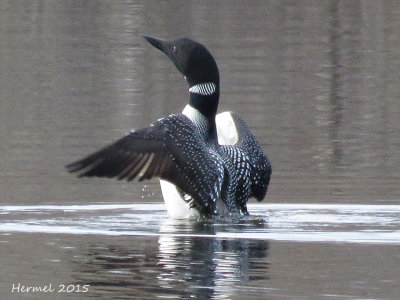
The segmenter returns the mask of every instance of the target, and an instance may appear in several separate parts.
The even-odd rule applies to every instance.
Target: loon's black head
[[[167,55],[172,61],[177,68],[183,75],[188,83],[190,88],[190,103],[203,114],[211,118],[215,117],[218,105],[219,93],[219,73],[217,65],[213,57],[204,45],[187,38],[182,38],[171,41],[167,41],[144,35],[143,36],[146,40],[155,47]]]

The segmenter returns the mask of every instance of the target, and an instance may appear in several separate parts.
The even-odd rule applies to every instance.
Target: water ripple
[[[19,232],[40,233],[110,235],[160,236],[210,237],[219,238],[276,240],[305,242],[334,242],[388,244],[400,244],[400,206],[392,205],[297,204],[250,204],[249,209],[252,216],[241,220],[231,221],[196,222],[185,220],[174,220],[167,217],[164,203],[145,203],[125,204],[113,203],[109,204],[56,205],[0,206],[0,215],[2,219],[0,226],[0,231],[4,233]]]

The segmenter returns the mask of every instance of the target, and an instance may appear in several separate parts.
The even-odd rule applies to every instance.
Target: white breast
[[[160,179],[160,184],[164,200],[167,210],[169,217],[179,219],[185,219],[194,217],[195,218],[199,217],[199,213],[194,209],[190,208],[188,203],[182,198],[175,185],[167,181]]]

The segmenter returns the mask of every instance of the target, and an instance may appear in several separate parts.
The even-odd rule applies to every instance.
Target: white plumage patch
[[[184,200],[181,195],[178,191],[175,185],[167,181],[160,179],[161,190],[167,210],[168,214],[171,218],[180,219],[184,219],[194,217],[198,217],[199,213],[195,209],[191,208],[188,202]]]
[[[216,117],[217,134],[218,138],[218,143],[221,145],[234,145],[238,142],[239,138],[239,133],[234,120],[232,116],[231,112],[222,112],[224,113],[219,113]]]
[[[215,92],[216,88],[216,87],[215,83],[211,82],[206,82],[208,83],[201,83],[193,86],[189,88],[189,92],[202,95],[205,96],[211,95]]]

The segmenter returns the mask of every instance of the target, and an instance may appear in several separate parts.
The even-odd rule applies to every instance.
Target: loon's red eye
[[[178,48],[174,45],[172,49],[172,52],[176,54],[178,52]]]

